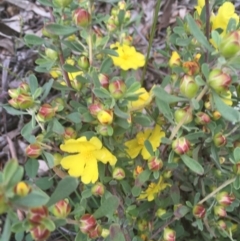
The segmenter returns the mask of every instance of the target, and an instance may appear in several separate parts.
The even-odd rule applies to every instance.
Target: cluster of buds
[[[56,217],[59,218],[66,218],[71,211],[71,207],[69,203],[69,200],[68,199],[64,199],[59,201],[50,208],[51,213]]]
[[[97,222],[93,215],[89,214],[84,214],[80,219],[80,228],[81,232],[88,235],[90,237],[88,238],[94,239],[100,237],[102,232],[102,228]]]
[[[26,82],[22,82],[18,88],[16,89],[10,89],[9,88],[8,93],[11,98],[8,102],[11,106],[17,109],[22,109],[24,110],[30,108],[34,106],[34,100],[31,95],[29,86]]]
[[[49,230],[44,224],[44,220],[48,219],[48,210],[46,206],[41,206],[39,207],[33,208],[29,210],[27,217],[29,222],[31,226],[30,231],[30,233],[33,239],[37,241],[44,241],[49,237],[51,232]]]
[[[39,121],[44,122],[51,120],[55,115],[57,108],[56,106],[55,108],[49,104],[45,103],[46,104],[41,105],[38,111],[37,117]]]
[[[213,69],[209,74],[209,76],[207,80],[208,85],[218,93],[226,92],[228,89],[231,83],[232,79],[230,75],[226,73],[225,73],[220,69]]]
[[[73,12],[72,17],[73,15],[73,22],[74,22],[76,26],[85,28],[86,27],[90,24],[91,18],[91,16],[87,10],[82,8],[78,8]]]
[[[119,1],[117,6],[113,7],[111,11],[111,15],[106,24],[107,28],[109,31],[113,31],[117,29],[117,27],[119,27],[121,23],[125,23],[129,21],[131,17],[131,12],[128,10],[127,9],[126,2],[124,1]],[[120,23],[119,19],[120,13],[122,17],[123,15],[123,19]]]
[[[172,142],[172,149],[176,154],[181,155],[186,154],[190,149],[191,145],[189,141],[184,137],[181,137],[177,139]]]

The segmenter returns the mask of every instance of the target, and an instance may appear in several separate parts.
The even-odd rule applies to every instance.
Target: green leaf
[[[38,171],[39,166],[39,162],[37,160],[33,159],[28,159],[28,160],[25,165],[25,170],[27,175],[31,178],[35,178]]]
[[[113,64],[113,62],[111,58],[109,57],[107,58],[105,58],[102,64],[99,72],[102,73],[109,73]]]
[[[21,134],[25,140],[26,139],[28,142],[32,143],[31,140],[34,140],[35,136],[32,135],[33,128],[32,123],[30,120],[27,124],[25,124],[21,131]]]
[[[64,128],[60,122],[59,122],[57,118],[54,118],[53,121],[52,131],[56,133],[61,135],[62,134],[64,133]]]
[[[44,191],[47,190],[53,186],[53,179],[49,177],[42,177],[38,179],[35,181],[35,183],[40,189]]]
[[[142,172],[138,175],[138,176],[136,180],[136,183],[140,185],[144,184],[148,179],[149,181],[150,174],[151,176],[151,172],[150,170],[146,170]]]
[[[44,192],[40,189],[36,189],[36,188],[32,190],[27,196],[23,197],[19,197],[14,200],[13,198],[13,202],[15,205],[19,205],[25,207],[37,207],[42,205],[46,205],[46,204],[49,200],[49,196]]]
[[[20,241],[24,240],[24,232],[26,229],[26,228],[21,232],[19,232],[15,233],[15,241]]]
[[[54,223],[50,218],[46,218],[42,220],[41,219],[41,224],[45,225],[43,226],[46,227],[50,232],[51,230],[51,232],[55,230],[55,228],[56,228]]]
[[[48,0],[38,0],[39,3],[45,6],[53,7],[53,5],[52,1]]]
[[[94,88],[93,91],[96,96],[100,98],[112,98],[109,92],[105,89],[101,87],[99,88]]]
[[[54,165],[54,158],[52,154],[45,151],[44,150],[42,154],[44,155],[44,156],[48,164],[49,168],[52,168]]]
[[[180,192],[178,187],[175,183],[175,185],[172,185],[170,189],[170,195],[174,205],[179,203],[180,201]]]
[[[172,114],[171,109],[168,103],[167,103],[163,100],[161,100],[157,98],[156,97],[156,102],[157,106],[162,114],[165,116],[163,117],[166,117],[170,123],[174,123],[173,120],[173,112]]]
[[[219,111],[223,118],[224,118],[229,121],[234,122],[234,123],[239,122],[240,118],[240,116],[239,111],[225,104],[222,100],[216,93],[212,92],[213,99],[217,110]]]
[[[129,94],[133,95],[132,94],[136,95],[136,97],[142,93],[135,94],[134,92],[135,92],[141,88],[141,84],[139,82],[135,82],[131,84],[127,89],[125,96],[129,96]]]
[[[11,179],[10,180],[9,179],[8,186],[6,187],[11,188],[16,185],[16,184],[22,180],[24,173],[24,168],[22,166],[18,166],[18,167]]]
[[[211,33],[212,39],[215,44],[216,44],[216,48],[218,49],[221,42],[221,37],[219,33],[215,30],[214,29]]]
[[[208,79],[210,71],[208,64],[204,63],[204,65],[203,63],[201,67],[202,73],[203,73],[205,78]]]
[[[239,162],[240,162],[240,147],[236,147],[233,152],[234,159],[236,163]]]
[[[16,108],[11,107],[8,105],[0,105],[1,106],[6,110],[8,114],[13,115],[28,115],[28,113],[26,112],[21,111],[14,109]]]
[[[185,100],[187,99],[176,96],[171,95],[166,92],[161,86],[158,86],[153,89],[153,94],[154,92],[155,97],[165,102],[170,104],[171,103],[179,102],[183,101],[187,101]]]
[[[189,13],[186,17],[186,21],[187,20],[190,31],[195,38],[196,38],[198,42],[202,44],[208,51],[213,52],[214,49],[211,46],[208,41],[206,37],[203,33],[199,28],[192,16]]]
[[[123,234],[119,224],[112,224],[109,229],[110,233],[110,240],[113,241],[125,241],[125,239],[124,234]]]
[[[52,195],[50,199],[47,204],[47,206],[51,206],[60,200],[61,200],[67,197],[73,192],[75,191],[77,187],[79,182],[77,178],[74,178],[70,176],[67,176],[59,182]]]
[[[91,189],[87,189],[83,191],[82,191],[81,195],[83,199],[84,198],[85,199],[91,197],[92,196]]]
[[[176,45],[183,47],[184,47],[188,46],[191,42],[191,38],[183,39],[185,38],[177,38],[176,41]]]
[[[38,87],[34,93],[32,97],[34,98],[32,99],[36,99],[42,94],[43,90],[42,87]]]
[[[12,224],[11,231],[16,233],[17,232],[25,231],[26,229],[24,226],[22,221],[18,221],[20,222],[15,222],[17,223]]]
[[[44,43],[44,39],[42,39],[42,38],[32,34],[26,34],[24,37],[25,42],[29,45],[33,45],[37,46],[38,45],[42,45]]]
[[[88,240],[87,235],[82,233],[83,232],[79,232],[76,236],[74,240],[75,241],[87,241]]]
[[[43,88],[43,95],[41,97],[41,101],[45,99],[49,93],[51,89],[54,82],[54,81],[55,80],[51,79],[49,80],[44,84],[42,88]]]
[[[6,218],[4,220],[4,225],[1,237],[0,238],[1,241],[9,241],[11,236],[11,225],[10,218],[10,214],[8,214]]]
[[[106,199],[98,209],[93,214],[96,219],[98,219],[102,217],[107,216],[111,217],[113,214],[117,209],[119,205],[119,199],[115,196],[110,196],[110,197]]]
[[[72,65],[68,64],[64,64],[63,67],[64,70],[69,73],[73,73],[81,71],[80,69]]]
[[[5,165],[3,172],[3,179],[5,183],[8,183],[13,177],[17,170],[19,166],[17,161],[15,160],[12,160],[8,161]]]
[[[38,87],[38,81],[35,75],[31,74],[29,77],[28,81],[32,96],[33,94],[34,96],[34,94]]]
[[[151,144],[149,140],[145,140],[144,145],[148,152],[149,152],[151,156],[154,156],[154,152]]]
[[[69,35],[74,33],[78,31],[78,28],[70,26],[61,25],[59,24],[54,23],[52,24],[48,24],[46,27],[47,31],[48,31],[53,34],[58,35]]]
[[[117,52],[113,49],[104,49],[100,52],[108,55],[119,57],[117,56],[119,56]]]
[[[199,175],[203,175],[204,174],[204,170],[200,163],[192,158],[186,155],[182,155],[181,158],[185,165],[191,170]]]
[[[81,116],[79,112],[74,112],[66,116],[66,118],[73,122],[77,124],[81,123]]]
[[[129,118],[129,114],[123,111],[116,105],[115,104],[114,112],[117,116],[124,119],[128,119]]]
[[[133,116],[133,123],[135,123],[139,124],[144,127],[148,127],[151,126],[152,122],[150,118],[147,116],[141,113],[137,113],[137,114]]]
[[[234,189],[236,190],[240,189],[240,176],[236,176],[236,178],[233,184]]]
[[[135,187],[132,187],[131,192],[134,197],[138,197],[141,193],[142,190],[141,187],[137,186],[133,186]]]

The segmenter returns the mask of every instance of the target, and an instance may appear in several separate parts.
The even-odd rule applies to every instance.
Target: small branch
[[[208,41],[209,41],[210,37],[210,11],[209,0],[205,0],[205,4],[206,18],[206,25],[205,34]],[[205,54],[205,62],[208,63],[209,54],[208,50]]]
[[[88,35],[89,33],[88,39],[89,55],[89,62],[91,67],[93,63],[93,50],[92,35],[92,1],[90,0],[87,2],[89,3],[88,6],[88,11],[90,15],[90,21],[88,29]]]
[[[220,186],[204,198],[197,204],[201,204],[203,203],[214,196],[215,196],[216,192],[217,193],[224,188],[235,181],[236,178],[235,177],[231,179],[230,179],[225,182]]]

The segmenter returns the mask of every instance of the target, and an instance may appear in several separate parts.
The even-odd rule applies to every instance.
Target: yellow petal
[[[97,137],[93,137],[88,141],[96,147],[96,150],[100,150],[102,147],[102,143]]]
[[[109,162],[111,166],[112,164],[112,166],[116,164],[117,158],[113,155],[112,154],[109,150],[104,147],[100,150],[97,150],[93,152],[93,154],[98,161],[100,161],[105,164],[108,162]]]
[[[144,160],[146,160],[150,158],[151,156],[149,152],[147,150],[145,146],[144,145],[141,151],[141,154]]]
[[[79,177],[83,174],[85,164],[85,160],[82,158],[81,154],[76,154],[78,155],[70,155],[62,158],[61,162],[60,163],[63,168],[68,170],[70,176]]]
[[[86,165],[83,173],[81,177],[81,181],[85,184],[94,183],[97,181],[98,177],[98,171],[97,160],[95,159],[96,160],[91,160],[86,162]]]
[[[151,137],[150,135],[149,140],[151,144],[154,151],[157,149],[157,146],[158,148],[161,142],[161,138],[164,137],[165,137],[165,133],[162,131],[160,126],[158,125],[156,125],[152,132]]]
[[[127,141],[125,144],[125,145],[127,148],[126,150],[128,154],[132,159],[136,157],[137,157],[140,152],[142,148],[143,147],[139,145],[136,139],[132,139],[134,140]]]
[[[70,153],[76,153],[81,151],[80,145],[78,140],[70,139],[66,141],[65,142],[65,143],[60,145],[60,149],[63,151]]]

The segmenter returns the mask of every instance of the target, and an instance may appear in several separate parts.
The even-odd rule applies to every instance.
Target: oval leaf
[[[69,26],[65,26],[58,24],[48,24],[46,27],[47,31],[48,31],[53,34],[58,35],[67,35],[75,33],[78,29],[74,27]]]
[[[182,155],[181,158],[185,165],[191,170],[199,175],[203,175],[204,174],[204,170],[200,163],[195,160],[192,158],[186,155]]]

